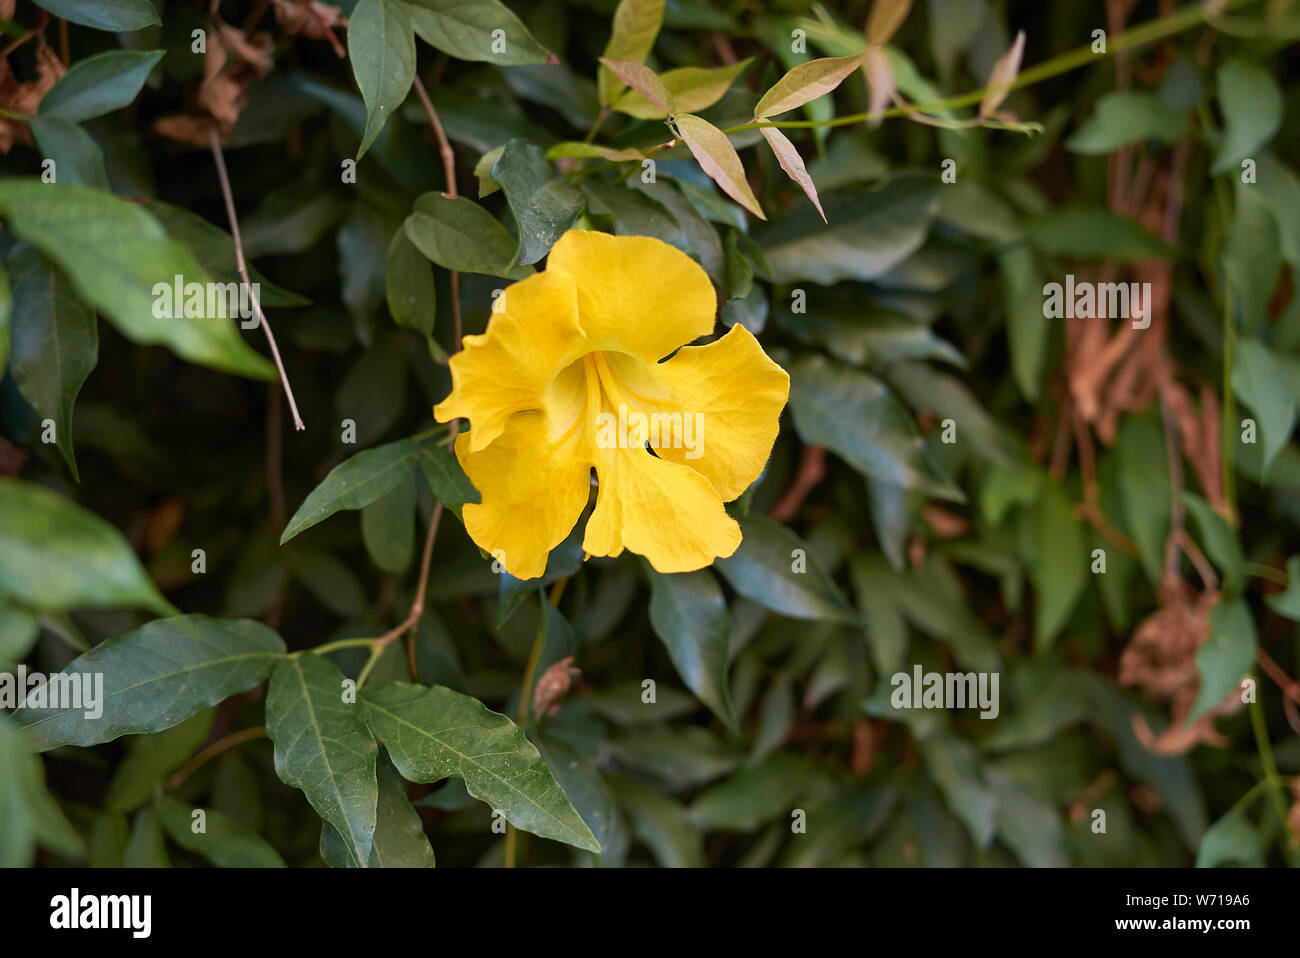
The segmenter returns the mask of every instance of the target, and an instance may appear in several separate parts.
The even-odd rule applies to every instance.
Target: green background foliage
[[[20,0],[0,7],[8,67],[0,87],[0,616],[0,668],[104,677],[103,718],[51,706],[0,712],[0,865],[440,866],[1248,865],[1300,863],[1300,641],[1300,450],[1292,440],[1300,391],[1300,183],[1293,60],[1300,4],[1232,1],[1210,16],[1197,4],[1113,4],[935,0],[826,3],[617,0],[274,0]],[[496,291],[542,267],[553,242],[573,226],[661,238],[697,259],[719,292],[719,329],[744,324],[791,376],[791,395],[767,470],[730,508],[745,536],[737,553],[697,572],[661,576],[635,555],[583,560],[580,528],[553,552],[541,580],[514,580],[464,534],[459,507],[478,499],[430,411],[450,391],[447,357],[488,323]],[[290,403],[262,329],[218,316],[157,317],[155,283],[240,280],[225,187],[293,396]],[[914,671],[997,673],[999,712],[895,708],[891,678]],[[1152,284],[1151,323],[1046,315],[1047,287],[1067,279]]]

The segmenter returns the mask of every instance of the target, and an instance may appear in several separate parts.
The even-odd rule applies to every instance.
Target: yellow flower
[[[722,504],[739,496],[760,474],[775,440],[780,412],[788,397],[789,377],[739,324],[711,344],[679,348],[713,331],[717,300],[705,272],[685,254],[659,240],[571,230],[551,250],[545,270],[506,288],[484,334],[464,337],[464,349],[450,360],[453,390],[434,410],[438,422],[467,417],[472,428],[457,438],[455,452],[482,501],[464,506],[463,519],[471,538],[519,579],[543,575],[549,551],[566,538],[588,503],[593,467],[600,487],[582,545],[588,556],[616,556],[626,549],[645,556],[658,572],[689,572],[735,552],[741,532]]]

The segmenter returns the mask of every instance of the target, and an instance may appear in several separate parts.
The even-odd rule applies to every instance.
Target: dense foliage
[[[103,681],[102,714],[39,697],[0,702],[0,864],[433,865],[849,865],[1249,865],[1300,863],[1300,448],[1291,440],[1300,394],[1299,98],[1286,52],[1300,34],[1296,2],[890,0],[835,3],[647,0],[0,0],[0,669]],[[583,519],[530,580],[465,532],[479,494],[456,455],[470,425],[431,413],[452,392],[449,361],[570,228],[661,239],[697,261],[717,292],[719,333],[740,325],[790,377],[779,434],[763,474],[727,506],[744,536],[737,551],[693,572],[657,573],[654,553],[583,557]],[[239,284],[245,263],[259,301],[232,318],[185,283]],[[930,701],[929,674],[969,673],[991,701]],[[668,509],[669,531],[696,520]]]

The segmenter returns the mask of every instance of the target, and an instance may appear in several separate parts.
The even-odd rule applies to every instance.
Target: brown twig
[[[796,473],[790,486],[778,501],[769,511],[769,516],[779,522],[787,522],[795,516],[810,492],[821,482],[825,475],[825,451],[822,447],[808,445],[803,447]]]
[[[209,745],[202,750],[189,762],[173,775],[168,784],[168,788],[177,788],[197,769],[214,757],[245,742],[266,736],[268,731],[265,726],[259,726],[231,734]]]
[[[232,191],[216,126],[209,127],[211,149],[215,160],[232,235],[239,273],[248,291],[256,314],[265,333],[294,419],[295,429],[304,430],[305,426],[299,414],[291,387],[271,328],[262,310],[250,280],[244,256]]]

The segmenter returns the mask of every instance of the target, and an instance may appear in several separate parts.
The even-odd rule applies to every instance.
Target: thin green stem
[[[1247,574],[1273,582],[1279,585],[1286,586],[1290,578],[1284,573],[1266,564],[1248,561],[1243,563],[1243,571]]]
[[[1287,811],[1287,804],[1284,794],[1283,786],[1269,741],[1262,705],[1257,698],[1250,703],[1251,723],[1266,781],[1270,789],[1275,809],[1284,828],[1286,827]]]
[[[379,640],[375,637],[368,638],[354,638],[338,640],[321,645],[305,651],[311,654],[322,654],[344,648],[364,646],[372,646]]]
[[[356,687],[358,690],[363,687],[371,672],[386,648],[386,645],[380,645],[377,641],[372,645],[369,657],[357,680]]]

